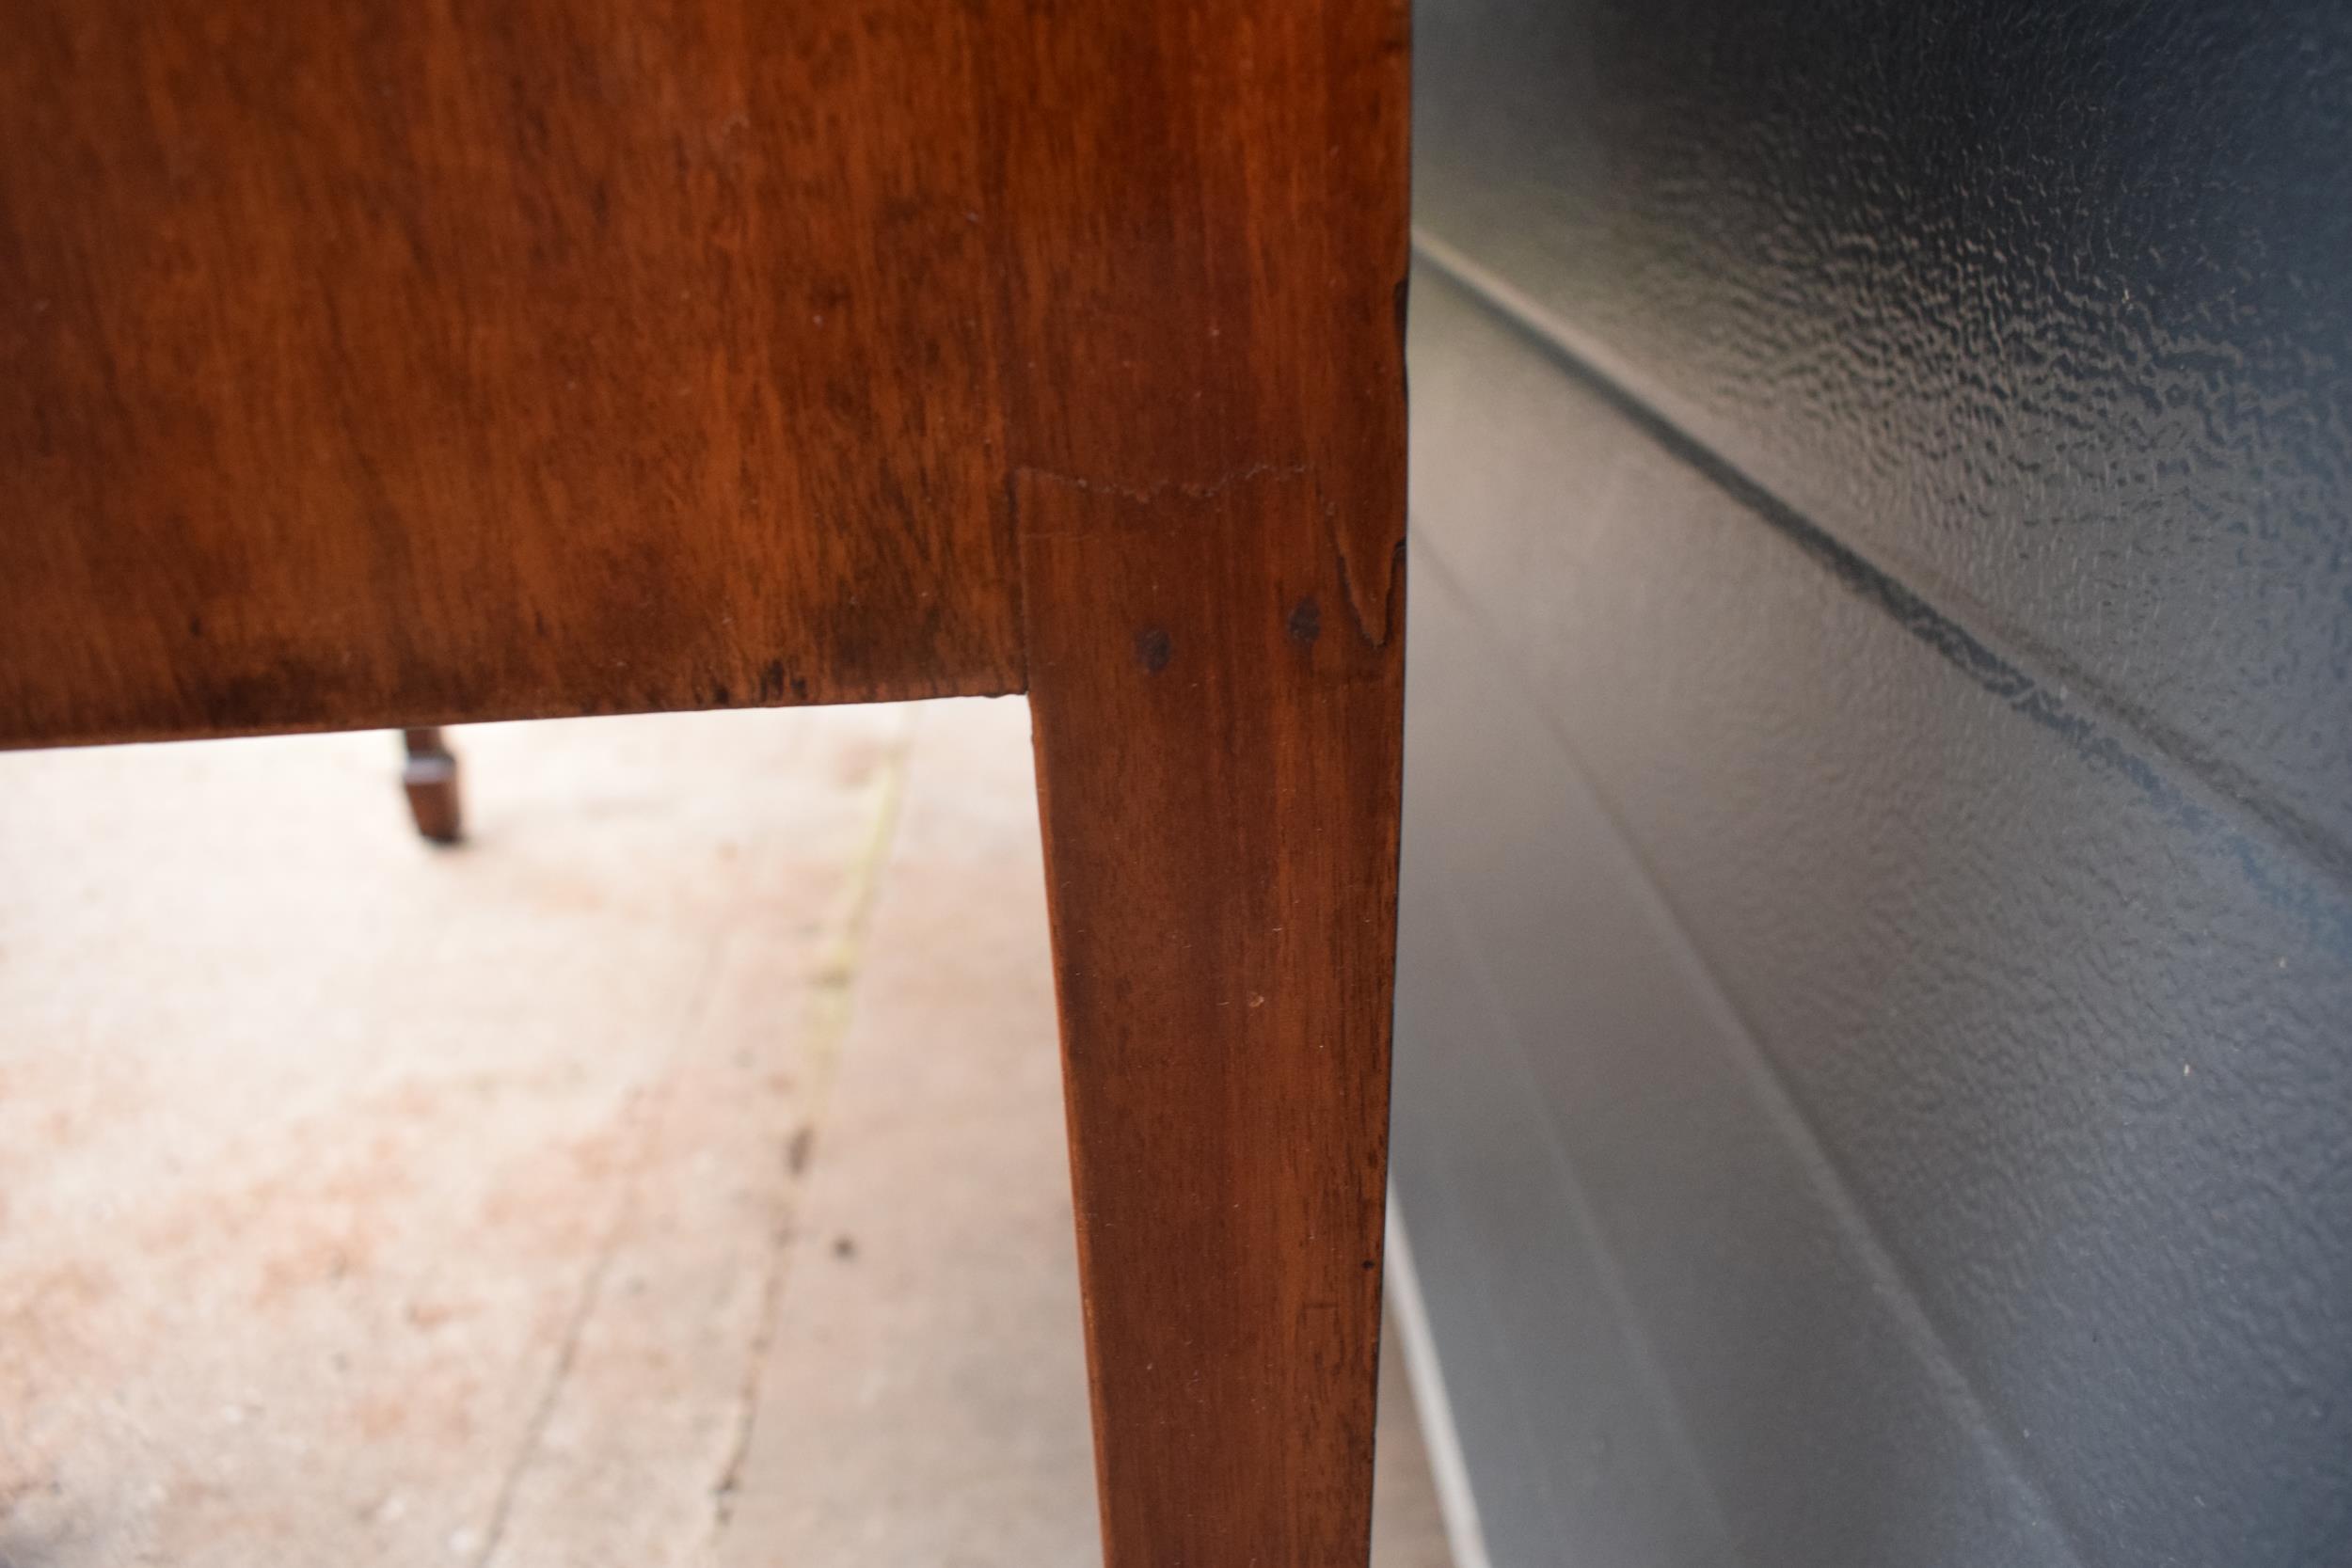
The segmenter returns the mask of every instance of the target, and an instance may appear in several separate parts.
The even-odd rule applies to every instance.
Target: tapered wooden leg
[[[1035,721],[1106,1552],[1111,1568],[1360,1565],[1367,1554],[1379,1301],[1400,756],[1402,565],[1394,557],[1343,562],[1315,479],[1297,466],[1267,465],[1213,484],[1121,489],[1037,474],[1016,476]]]
[[[418,831],[426,840],[438,845],[455,845],[462,837],[462,818],[456,759],[447,747],[439,728],[413,728],[403,731],[406,760],[403,774],[403,784]]]
[[[1045,835],[1106,1559],[1111,1568],[1347,1568],[1368,1554],[1401,752],[1407,8],[1403,0],[1170,0],[1146,5],[993,6],[987,199],[972,212],[998,245],[1009,496]]]

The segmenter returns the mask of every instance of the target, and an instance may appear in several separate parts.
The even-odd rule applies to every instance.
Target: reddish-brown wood
[[[465,7],[394,0],[0,0],[0,743],[22,744],[1018,689],[1021,682],[993,303],[1008,223],[985,162],[989,21],[971,7],[914,0],[746,6],[724,0],[510,0]]]
[[[1113,1566],[1361,1563],[1368,1543],[1398,806],[1397,605],[1385,595],[1375,619],[1359,623],[1311,475],[1281,467],[1203,490],[1132,494],[1034,477],[1022,483],[1035,719],[1106,1543]]]
[[[1406,65],[1405,1],[845,0],[842,4],[521,0],[493,6],[0,0],[0,745],[1028,689],[1037,726],[1108,1558],[1113,1566],[1360,1563],[1368,1534],[1401,721]]]
[[[442,733],[438,728],[414,728],[404,731],[405,760],[403,774],[404,788],[418,832],[430,843],[445,846],[456,845],[462,838],[462,810],[457,760],[448,748]]]
[[[1400,309],[1405,274],[1406,18],[1402,4],[1194,2],[1092,9],[1091,27],[1037,26],[1024,67],[1001,72],[1015,122],[1005,139],[1006,182],[1025,221],[1005,341],[1034,372],[1009,387],[1015,508],[1064,1049],[1107,1559],[1114,1567],[1361,1564],[1368,1547],[1400,765],[1404,408]],[[1117,82],[1117,92],[1053,96],[1070,80]]]

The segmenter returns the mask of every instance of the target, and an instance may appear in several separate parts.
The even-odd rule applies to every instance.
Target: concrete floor
[[[1009,702],[484,726],[459,732],[472,842],[437,854],[408,833],[389,735],[0,756],[0,1568],[215,1564],[1042,1565],[1096,1561],[1092,1481],[1025,705]],[[1384,1568],[1442,1568],[1443,1539],[1403,1377],[1384,1378],[1376,1560]]]

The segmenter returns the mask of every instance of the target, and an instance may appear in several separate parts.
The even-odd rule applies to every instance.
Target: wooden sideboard
[[[0,745],[38,746],[599,713],[1027,692],[1036,726],[1107,1554],[1112,1564],[1338,1564],[1366,1553],[1379,1291],[1402,696],[1407,16],[1401,0],[1036,4],[887,0],[762,7],[718,0],[431,1],[0,0]]]

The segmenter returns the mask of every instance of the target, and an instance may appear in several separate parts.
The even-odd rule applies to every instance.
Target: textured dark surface
[[[1417,13],[1416,534],[1395,1170],[1486,1532],[1498,1563],[2327,1563],[2352,1561],[2352,481],[2344,467],[2352,331],[2352,31],[2328,8],[2137,6],[2126,13],[1535,4],[1437,0]]]
[[[1770,490],[1949,610],[1998,633],[2047,677],[2087,680],[2175,754],[2342,868],[2352,830],[2352,562],[2343,520],[2352,483],[2347,374],[2352,369],[2352,10],[2325,3],[1856,5],[1433,0],[1418,24],[1418,220],[1433,238],[1522,296],[1586,358]]]

